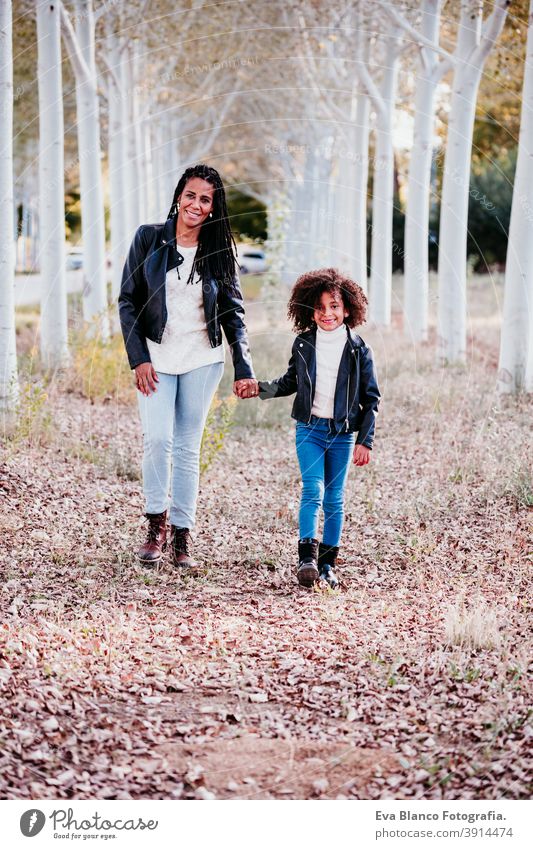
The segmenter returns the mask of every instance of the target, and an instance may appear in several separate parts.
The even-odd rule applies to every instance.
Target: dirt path
[[[135,408],[101,404],[58,393],[52,396],[55,426],[46,445],[7,445],[1,466],[3,555],[2,580],[0,790],[6,798],[524,798],[529,795],[527,662],[531,657],[527,597],[529,587],[527,538],[531,484],[524,469],[531,411],[523,402],[498,408],[481,345],[478,358],[467,373],[432,372],[430,353],[418,360],[416,376],[397,369],[389,356],[385,378],[387,397],[379,421],[379,443],[371,467],[350,474],[340,593],[305,591],[294,579],[298,485],[290,421],[258,428],[235,427],[202,483],[195,551],[204,566],[197,577],[178,575],[167,562],[155,573],[138,569],[131,554],[141,537],[140,447]],[[400,358],[411,356],[394,337],[387,342]],[[501,446],[513,446],[512,459]]]

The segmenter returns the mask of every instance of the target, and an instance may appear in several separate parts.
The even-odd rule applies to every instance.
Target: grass
[[[491,649],[501,645],[501,636],[497,612],[482,598],[474,597],[467,603],[464,598],[459,600],[453,605],[448,608],[445,618],[445,632],[446,638],[450,645],[455,645],[472,650]],[[474,680],[474,677],[465,677],[464,680]],[[480,673],[478,669],[475,678]]]
[[[240,278],[241,288],[243,293],[245,302],[257,300],[261,295],[261,291],[263,286],[264,278],[264,274],[250,274],[241,275]]]

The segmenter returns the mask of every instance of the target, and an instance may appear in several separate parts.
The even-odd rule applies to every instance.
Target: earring
[[[179,213],[180,208],[180,204],[181,203],[177,202],[176,207],[177,212]]]
[[[209,214],[209,218],[212,218],[213,217],[213,213],[211,211]]]

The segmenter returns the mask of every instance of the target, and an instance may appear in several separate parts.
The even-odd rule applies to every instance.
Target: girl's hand
[[[156,391],[156,383],[160,381],[151,362],[145,362],[135,367],[135,377],[136,387],[143,395],[147,396]]]
[[[257,380],[253,379],[241,379],[234,382],[233,388],[234,394],[241,399],[244,399],[252,397],[256,397],[259,393],[259,388]]]
[[[361,444],[356,444],[354,449],[353,458],[353,463],[358,466],[362,466],[367,464],[370,462],[371,450],[365,446]]]

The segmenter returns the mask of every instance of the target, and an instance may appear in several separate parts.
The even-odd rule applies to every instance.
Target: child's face
[[[339,291],[328,292],[323,291],[318,301],[313,314],[314,320],[319,327],[326,331],[332,331],[342,325],[344,320],[349,314],[345,308],[342,297]]]

